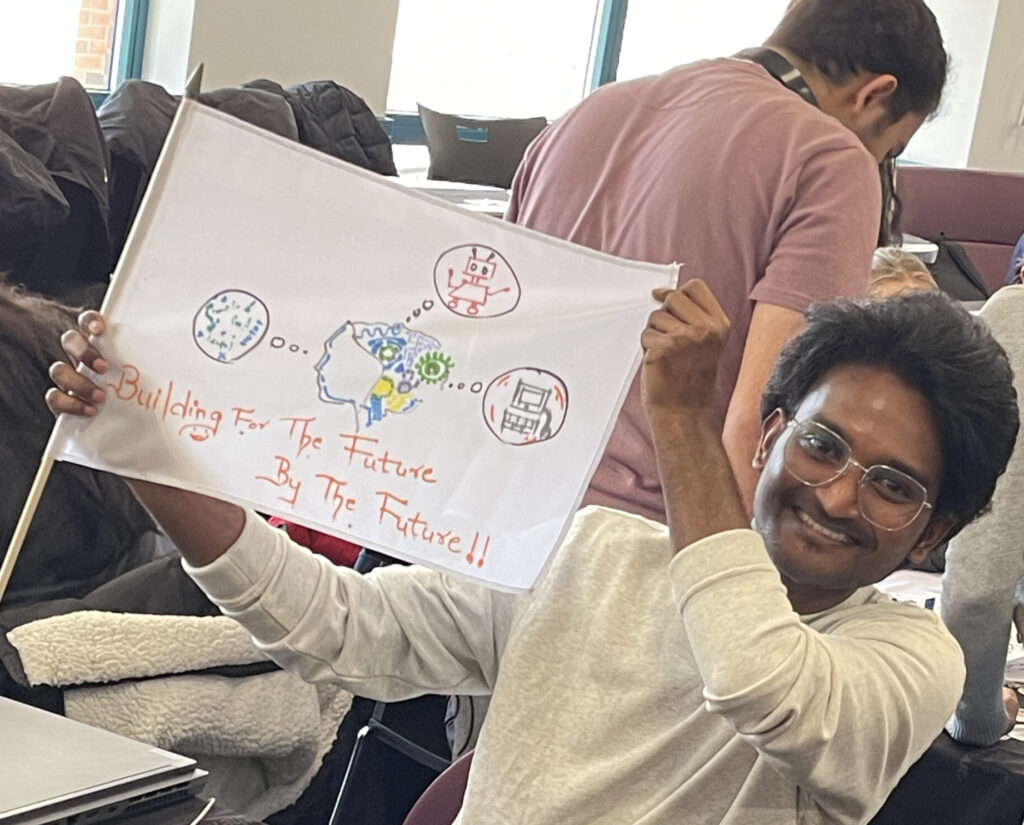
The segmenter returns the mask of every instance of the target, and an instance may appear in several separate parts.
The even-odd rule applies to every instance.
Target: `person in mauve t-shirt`
[[[939,105],[948,63],[936,20],[918,0],[891,0],[880,5],[842,0],[804,0],[792,7],[765,45],[800,71],[815,102],[787,87],[758,63],[736,57],[711,60],[600,88],[548,128],[531,144],[515,178],[507,218],[521,225],[628,259],[682,264],[681,281],[697,277],[707,282],[733,325],[719,372],[715,400],[734,471],[749,510],[755,478],[751,465],[758,434],[758,399],[782,345],[802,326],[802,312],[814,301],[863,295],[882,217],[878,163],[901,152],[922,122]],[[583,504],[602,504],[664,521],[664,507],[648,430],[634,383]],[[864,34],[871,17],[885,12],[885,23]]]

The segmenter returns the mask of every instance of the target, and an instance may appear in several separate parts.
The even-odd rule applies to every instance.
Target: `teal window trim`
[[[414,113],[388,111],[384,118],[380,119],[383,128],[393,143],[400,144],[418,144],[422,145],[426,143],[425,133],[419,115]]]
[[[592,90],[616,79],[628,4],[628,0],[603,0],[600,19],[597,32],[597,45],[595,49],[590,88]],[[400,144],[425,144],[426,140],[422,124],[418,114],[405,112],[386,111],[385,116],[380,118],[381,124],[393,143]]]
[[[141,78],[149,7],[149,0],[124,0],[124,7],[122,25],[116,34],[113,49],[117,54],[117,68],[116,77],[112,78],[111,89],[90,91],[89,95],[95,105],[99,106],[109,95],[111,91],[128,78]]]
[[[616,79],[628,5],[628,0],[604,0],[601,18],[598,29],[591,81],[591,91]]]
[[[149,7],[149,0],[125,0],[126,4],[123,23],[121,30],[121,41],[118,60],[117,85],[130,78],[140,78],[142,74],[144,49]]]

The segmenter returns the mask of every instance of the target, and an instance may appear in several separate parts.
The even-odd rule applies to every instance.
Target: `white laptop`
[[[91,824],[181,800],[195,794],[203,785],[208,772],[197,768],[194,760],[0,696],[0,825],[51,825],[58,823]]]

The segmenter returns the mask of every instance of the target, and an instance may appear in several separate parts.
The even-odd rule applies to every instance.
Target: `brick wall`
[[[81,0],[75,54],[74,75],[86,88],[97,89],[106,89],[111,86],[113,62],[112,50],[118,9],[118,0]]]

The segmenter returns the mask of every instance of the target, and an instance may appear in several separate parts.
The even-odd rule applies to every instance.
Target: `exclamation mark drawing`
[[[475,562],[478,567],[482,567],[484,565],[490,542],[489,534],[484,541],[480,554],[477,558],[476,551],[480,536],[479,532],[475,532],[474,537],[470,551],[465,557],[468,564],[472,565]]]

